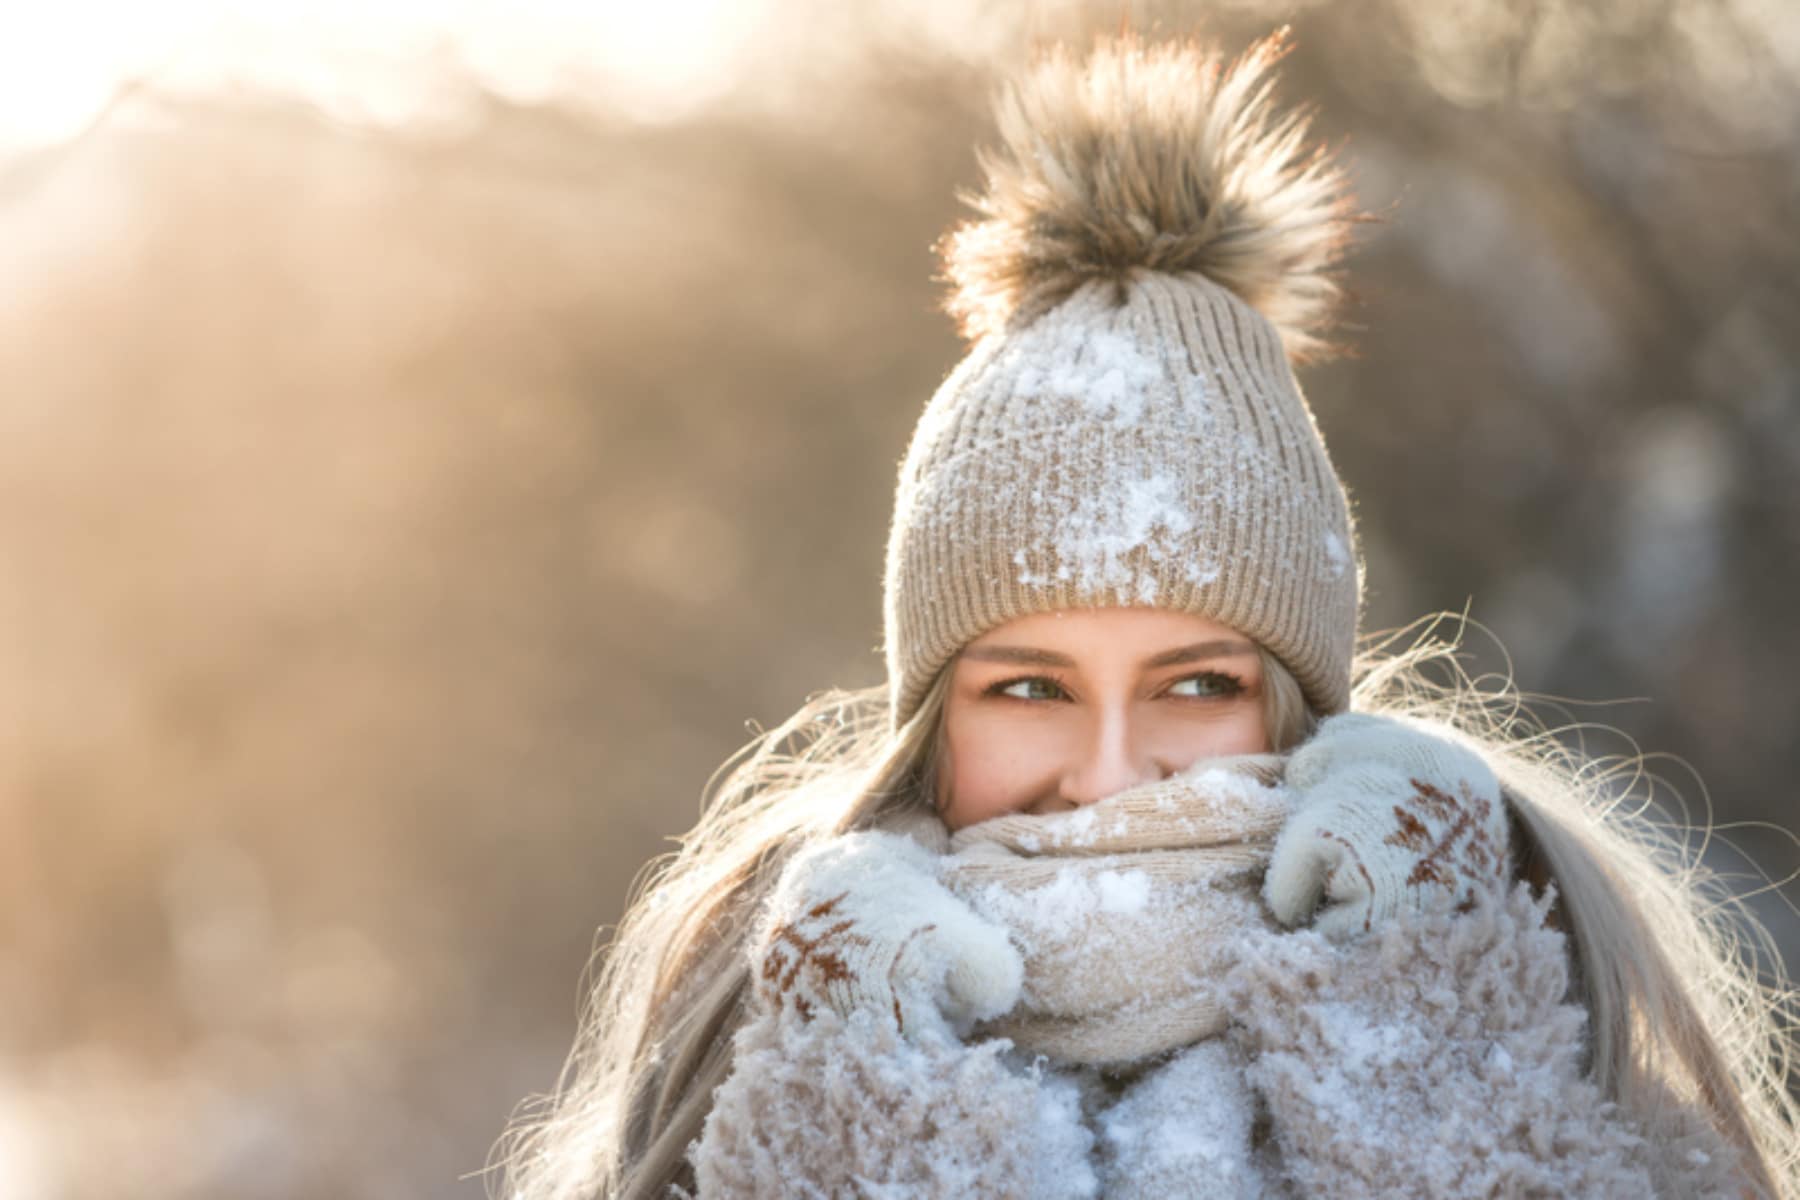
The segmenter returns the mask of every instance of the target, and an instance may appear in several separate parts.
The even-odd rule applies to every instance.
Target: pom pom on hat
[[[1289,48],[1281,30],[1226,65],[1219,53],[1194,40],[1146,44],[1129,35],[1103,40],[1084,61],[1059,45],[1001,94],[996,109],[1001,146],[979,156],[987,187],[967,200],[982,216],[947,234],[940,247],[953,291],[946,304],[970,339],[1001,331],[1015,321],[1030,322],[1093,279],[1128,280],[1139,271],[1200,275],[1238,295],[1273,325],[1293,358],[1320,354],[1341,290],[1334,274],[1355,215],[1343,167],[1310,140],[1306,111],[1278,112],[1272,101],[1272,69]]]

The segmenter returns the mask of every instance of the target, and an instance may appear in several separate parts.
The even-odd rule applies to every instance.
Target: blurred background
[[[582,967],[641,864],[693,821],[707,776],[745,738],[824,686],[879,682],[881,556],[893,472],[918,409],[959,353],[928,249],[972,185],[991,83],[1043,40],[1117,28],[1210,32],[1234,49],[1285,21],[1297,37],[1285,88],[1346,151],[1372,209],[1355,264],[1357,355],[1302,376],[1361,516],[1371,630],[1464,606],[1493,633],[1471,637],[1471,670],[1513,670],[1524,689],[1571,699],[1566,716],[1616,727],[1595,749],[1656,751],[1660,798],[1731,828],[1708,857],[1752,885],[1793,872],[1800,714],[1800,134],[1800,6],[1752,0],[1362,0],[1354,4],[747,0],[429,5],[183,3],[41,6],[0,29],[0,1198],[480,1197],[487,1151],[520,1099],[549,1088],[573,1035]],[[1800,949],[1792,884],[1756,901],[1791,960]]]

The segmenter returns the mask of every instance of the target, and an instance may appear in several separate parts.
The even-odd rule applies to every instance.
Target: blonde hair
[[[1593,731],[1593,726],[1546,727],[1507,676],[1470,679],[1456,654],[1469,619],[1443,613],[1379,638],[1360,655],[1353,709],[1409,715],[1433,722],[1478,750],[1495,770],[1514,815],[1521,874],[1540,876],[1557,889],[1556,915],[1572,941],[1574,998],[1589,1011],[1589,1072],[1604,1094],[1651,1127],[1696,1104],[1739,1155],[1748,1181],[1761,1196],[1800,1198],[1800,1105],[1789,1086],[1797,1071],[1795,1031],[1800,1028],[1800,997],[1788,981],[1774,940],[1732,884],[1700,861],[1708,825],[1687,826],[1659,806],[1641,752],[1594,758],[1567,737]]]
[[[825,692],[741,751],[713,776],[702,818],[675,852],[647,866],[599,967],[574,1046],[553,1094],[524,1109],[495,1152],[506,1200],[658,1197],[686,1179],[685,1157],[730,1066],[732,1037],[746,1019],[750,977],[746,946],[761,903],[790,856],[811,839],[881,825],[932,803],[939,727],[950,670],[945,669],[906,725],[890,733],[886,688]],[[1509,681],[1491,690],[1461,674],[1456,641],[1437,638],[1438,618],[1410,626],[1411,646],[1397,633],[1370,645],[1359,658],[1353,708],[1423,717],[1475,747],[1493,764],[1517,816],[1521,859],[1543,867],[1558,889],[1558,909],[1574,944],[1577,996],[1591,1014],[1591,1072],[1604,1093],[1651,1122],[1672,1105],[1697,1102],[1744,1158],[1752,1181],[1771,1197],[1800,1197],[1800,1108],[1787,1090],[1795,999],[1781,979],[1771,939],[1738,898],[1702,867],[1668,826],[1628,807],[1617,781],[1641,769],[1641,758],[1590,762],[1533,719]],[[1306,739],[1316,722],[1293,675],[1264,651],[1264,717],[1273,749],[1286,750]]]

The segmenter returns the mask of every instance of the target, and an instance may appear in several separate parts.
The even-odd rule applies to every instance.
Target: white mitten
[[[809,1017],[823,1008],[847,1017],[859,1010],[893,1022],[909,1037],[961,1037],[977,1022],[1001,1015],[1017,1003],[1023,976],[1022,960],[1003,929],[983,919],[941,885],[937,876],[940,857],[909,838],[884,832],[858,832],[823,841],[802,851],[785,869],[775,889],[754,957],[758,991],[767,1004]]]
[[[1403,911],[1443,911],[1463,905],[1480,889],[1505,880],[1509,868],[1507,819],[1496,776],[1476,753],[1427,728],[1396,717],[1348,712],[1325,719],[1313,737],[1292,753],[1285,776],[1296,810],[1277,837],[1264,883],[1264,896],[1277,919],[1289,927],[1305,921],[1324,900],[1314,926],[1327,936],[1340,937],[1369,930],[1375,922]]]

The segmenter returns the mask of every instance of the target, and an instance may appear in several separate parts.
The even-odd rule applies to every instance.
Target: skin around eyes
[[[1211,618],[1156,609],[1108,608],[1031,615],[1000,626],[970,643],[954,662],[946,703],[937,784],[939,811],[952,830],[1006,813],[1061,811],[1094,802],[1125,788],[1166,777],[1206,758],[1268,750],[1260,662],[1254,642]]]
[[[1222,671],[1208,671],[1182,677],[1165,688],[1165,694],[1173,698],[1229,700],[1238,697],[1246,690],[1243,680],[1237,675]]]
[[[1222,670],[1209,670],[1180,676],[1163,687],[1163,693],[1173,698],[1228,700],[1246,691],[1244,681],[1238,676]],[[1036,675],[1002,680],[986,685],[982,694],[988,697],[1003,697],[1032,702],[1045,702],[1074,699],[1061,679],[1051,675]]]

